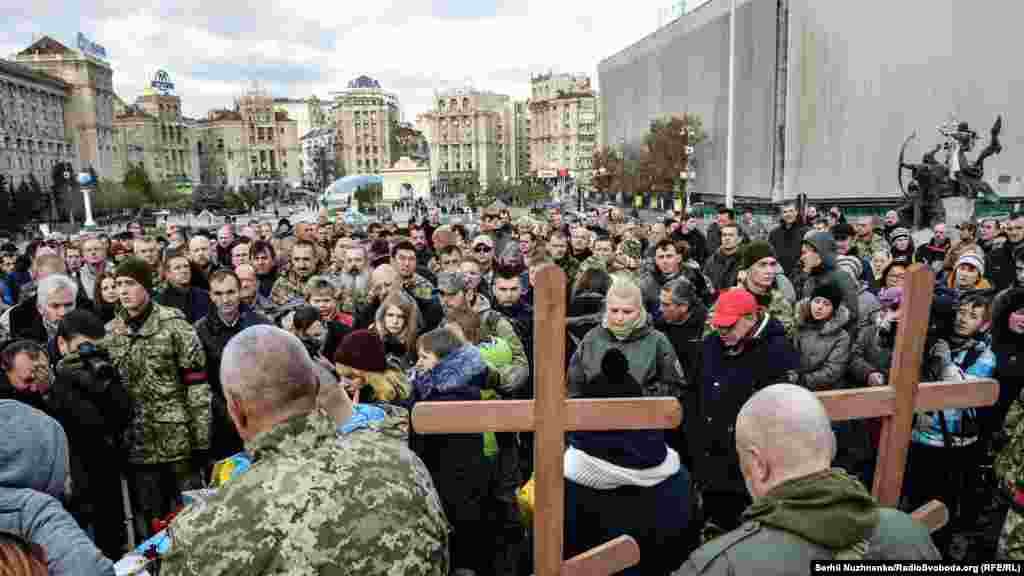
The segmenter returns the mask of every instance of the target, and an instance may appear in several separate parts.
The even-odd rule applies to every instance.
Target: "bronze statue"
[[[989,184],[981,179],[984,173],[983,164],[988,157],[1000,153],[1002,149],[999,139],[1002,125],[1001,115],[996,120],[990,130],[990,141],[972,163],[967,156],[980,136],[975,131],[970,129],[967,123],[952,121],[937,127],[942,140],[931,150],[924,155],[920,164],[909,164],[904,161],[905,151],[910,141],[916,137],[916,133],[911,134],[904,142],[899,154],[898,175],[899,188],[906,200],[900,214],[908,221],[913,221],[916,226],[925,226],[944,218],[945,213],[941,199],[956,196],[992,202],[998,201],[998,196]],[[904,170],[910,171],[912,181],[908,186],[904,186]],[[940,161],[936,156],[941,150],[946,152],[944,159]],[[915,215],[915,206],[919,212]]]

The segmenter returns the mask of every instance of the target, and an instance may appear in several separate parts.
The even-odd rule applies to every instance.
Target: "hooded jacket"
[[[474,400],[481,400],[480,390],[487,377],[487,367],[477,347],[470,345],[466,345],[454,351],[440,360],[436,366],[429,371],[416,374],[413,380],[413,398],[417,401]]]
[[[601,360],[610,348],[619,348],[629,360],[629,373],[641,385],[646,396],[671,396],[681,399],[687,386],[682,367],[668,338],[646,322],[621,341],[606,328],[600,324],[592,329],[584,336],[570,362],[568,376],[569,397],[579,397],[584,384],[596,378],[601,371]]]
[[[851,347],[851,336],[846,328],[850,321],[850,313],[844,304],[834,310],[831,318],[823,322],[815,321],[811,315],[809,300],[802,300],[797,306],[797,333],[793,343],[800,356],[799,384],[813,391],[823,391],[842,387],[842,379],[849,363]]]
[[[798,290],[798,297],[803,298],[811,298],[814,291],[820,285],[831,282],[839,288],[843,296],[843,303],[850,314],[850,321],[847,325],[847,329],[854,339],[857,334],[856,329],[859,324],[859,287],[851,276],[835,269],[835,243],[831,234],[827,232],[819,232],[812,235],[803,242],[811,245],[821,258],[822,262],[818,267],[810,271],[803,284],[802,290]]]
[[[812,560],[939,560],[940,556],[924,526],[912,520],[910,516],[897,510],[880,507],[861,484],[838,469],[831,469],[783,482],[755,501],[744,513],[745,522],[741,527],[714,540],[697,550],[674,576],[696,574],[717,575],[775,575],[808,573]]]
[[[105,558],[62,505],[60,499],[64,497],[68,458],[67,441],[63,430],[55,420],[24,404],[11,400],[0,400],[0,420],[3,424],[3,432],[0,436],[0,530],[16,534],[33,543],[43,546],[47,555],[49,575],[70,576],[114,575],[113,562]]]

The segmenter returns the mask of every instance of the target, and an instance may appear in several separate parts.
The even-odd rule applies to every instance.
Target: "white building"
[[[311,130],[300,138],[300,144],[302,152],[302,179],[303,185],[320,192],[338,177],[336,167],[335,145],[336,141],[336,133],[333,127],[326,126]]]

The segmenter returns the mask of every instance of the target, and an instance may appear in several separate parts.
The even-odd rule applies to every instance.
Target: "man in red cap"
[[[709,525],[705,530],[705,537],[712,537],[722,530],[731,530],[739,526],[741,514],[750,501],[739,466],[734,444],[734,423],[741,407],[755,392],[769,385],[782,382],[795,383],[800,358],[786,337],[783,325],[760,308],[754,295],[743,288],[733,288],[722,293],[715,305],[710,323],[715,330],[704,338],[702,368],[699,377],[694,379],[696,390],[687,396],[684,424],[695,476],[703,497],[704,515]]]

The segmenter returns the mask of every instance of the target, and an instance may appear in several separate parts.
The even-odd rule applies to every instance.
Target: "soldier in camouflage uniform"
[[[299,241],[292,247],[290,258],[290,265],[287,275],[278,278],[271,290],[271,299],[275,306],[282,306],[297,298],[302,298],[306,281],[316,273],[317,267],[315,244],[305,241]]]
[[[200,487],[202,470],[206,467],[211,423],[211,398],[206,373],[206,357],[198,335],[179,310],[152,302],[153,274],[146,262],[136,258],[128,258],[118,265],[116,272],[120,304],[116,318],[107,325],[107,335],[103,342],[120,374],[134,405],[134,412],[127,436],[130,485],[140,534],[151,534],[152,520],[164,517],[175,509],[182,491]]]
[[[193,575],[342,574],[353,576],[447,576],[449,568],[449,527],[430,476],[422,461],[399,439],[405,419],[369,405],[352,405],[344,393],[331,396],[338,401],[317,407],[317,387],[338,384],[318,381],[318,374],[300,342],[280,329],[258,325],[241,332],[226,347],[223,358],[223,384],[230,411],[252,459],[251,469],[223,486],[213,498],[180,513],[170,528],[172,546],[162,565],[163,576]]]
[[[794,305],[779,287],[779,282],[786,281],[784,276],[779,273],[779,265],[771,244],[765,241],[755,241],[745,244],[739,255],[739,284],[754,296],[758,303],[760,309],[781,323],[788,338],[792,339],[796,331],[796,318]],[[705,337],[716,330],[708,323],[705,329]],[[712,306],[708,316],[709,320],[713,316],[714,306]]]
[[[869,259],[879,250],[888,250],[889,246],[881,234],[874,230],[874,216],[862,216],[855,221],[854,226],[856,234],[851,241],[851,247],[850,254]]]
[[[319,226],[315,220],[309,219],[296,224],[295,231],[295,235],[297,242],[296,246],[303,241],[310,243],[314,248],[316,260],[316,272],[319,273],[329,270],[331,260],[329,251],[320,242]]]
[[[569,252],[569,240],[565,234],[561,229],[556,229],[549,238],[545,247],[548,255],[556,265],[560,267],[566,275],[567,279],[567,285],[571,291],[579,270],[580,264]]]

